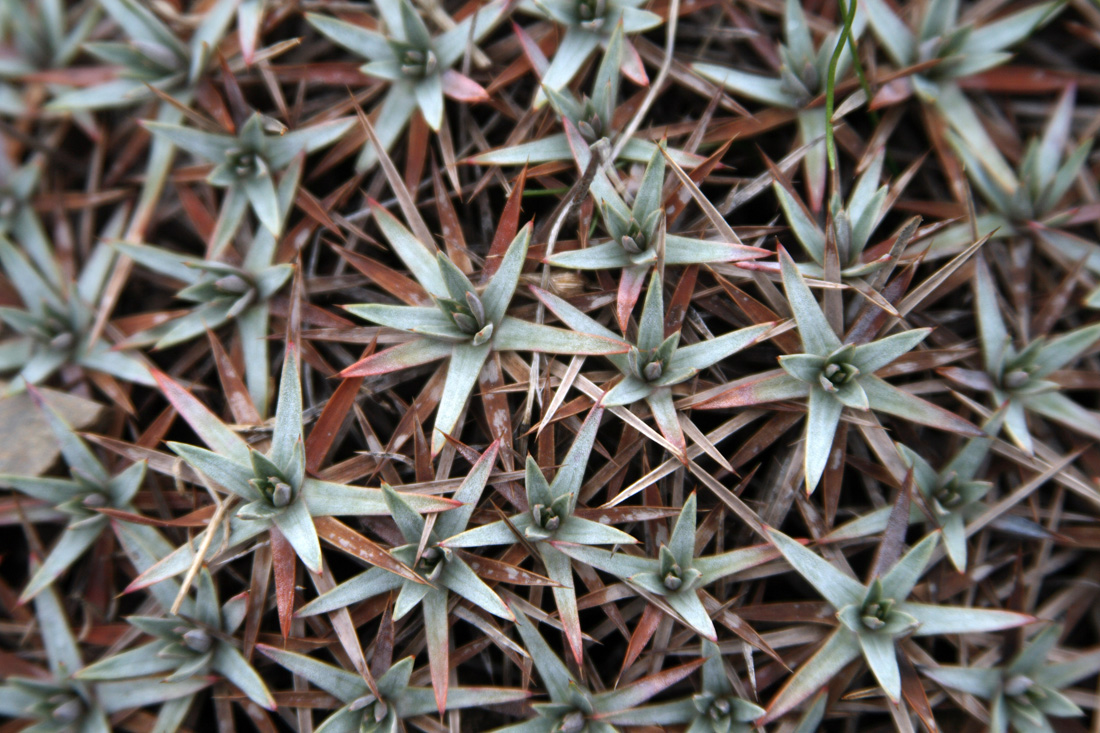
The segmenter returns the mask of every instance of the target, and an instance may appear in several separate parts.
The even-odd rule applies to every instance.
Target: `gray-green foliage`
[[[389,82],[389,87],[374,123],[375,132],[386,153],[396,143],[412,116],[418,109],[432,130],[438,131],[443,123],[445,94],[468,102],[485,97],[485,91],[475,82],[452,68],[463,58],[468,42],[476,43],[492,29],[504,14],[505,2],[496,0],[478,8],[475,13],[434,38],[410,0],[382,0],[376,4],[384,25],[383,34],[349,22],[314,13],[307,14],[307,19],[314,28],[334,42],[369,61],[360,68],[365,74]],[[369,141],[360,154],[357,165],[360,170],[368,170],[378,162],[379,153]]]
[[[373,355],[345,369],[343,376],[365,376],[384,373],[451,357],[431,439],[432,455],[441,451],[447,435],[452,433],[491,351],[526,351],[575,354],[605,354],[625,352],[628,347],[617,339],[579,334],[506,315],[525,263],[532,228],[530,224],[521,229],[506,250],[497,269],[483,289],[476,288],[467,276],[432,244],[423,243],[380,206],[373,207],[374,216],[390,244],[434,302],[435,306],[399,306],[377,303],[346,306],[348,311],[375,324],[416,334],[417,338]]]
[[[1009,611],[922,603],[907,600],[928,566],[939,537],[938,533],[930,534],[906,553],[887,571],[862,584],[802,545],[777,530],[770,529],[769,534],[773,543],[791,565],[835,610],[839,625],[822,644],[818,651],[795,672],[769,704],[768,719],[775,719],[815,692],[851,661],[861,655],[890,701],[897,701],[901,694],[901,678],[895,650],[895,640],[911,635],[968,634],[1010,628],[1031,622],[1033,617]]]
[[[274,176],[291,164],[296,156],[330,145],[351,127],[353,119],[340,119],[318,123],[289,133],[277,126],[274,134],[267,134],[264,117],[254,112],[242,125],[236,135],[217,134],[183,126],[148,120],[144,126],[155,135],[166,139],[194,156],[212,162],[215,166],[206,179],[212,186],[226,188],[225,201],[211,248],[215,254],[220,253],[241,223],[246,206],[250,206],[264,228],[275,237],[280,236],[290,207],[289,202],[281,201]],[[287,198],[292,200],[295,191],[292,187]]]
[[[396,574],[385,568],[372,568],[344,582],[305,605],[297,613],[301,616],[308,616],[345,607],[380,594],[397,591],[394,609],[394,620],[399,620],[418,605],[422,608],[429,656],[439,713],[445,709],[448,697],[449,615],[449,593],[455,593],[486,612],[510,621],[514,619],[512,613],[495,591],[484,582],[458,553],[443,542],[464,530],[481,496],[497,456],[498,447],[495,442],[478,460],[453,496],[460,506],[438,517],[430,528],[409,501],[385,484],[382,489],[387,507],[406,543],[393,549],[391,554],[413,570],[413,577]]]
[[[1005,407],[1004,428],[1013,442],[1030,454],[1033,450],[1034,442],[1028,423],[1029,413],[1060,423],[1071,429],[1092,437],[1100,437],[1100,417],[1062,393],[1059,383],[1050,378],[1054,373],[1076,360],[1100,341],[1100,324],[1084,326],[1054,337],[1038,336],[1021,348],[1016,347],[1002,316],[996,285],[983,256],[976,262],[976,276],[973,281],[976,313],[983,369],[979,371],[960,368],[945,370],[945,375],[967,387],[988,393],[995,407]]]
[[[780,263],[785,291],[802,343],[803,353],[779,356],[780,369],[755,376],[717,396],[702,407],[722,407],[753,404],[777,400],[806,398],[807,408],[804,455],[806,491],[814,491],[825,469],[837,427],[845,408],[880,411],[918,423],[973,436],[984,434],[964,419],[876,376],[875,372],[893,362],[925,339],[931,329],[913,329],[862,344],[843,343],[834,331],[794,262],[786,252],[780,250]]]
[[[809,146],[803,164],[811,194],[811,202],[815,210],[819,208],[824,192],[826,169],[825,131],[827,124],[825,106],[811,104],[815,98],[825,93],[830,62],[836,50],[840,35],[839,31],[830,32],[815,50],[812,34],[800,0],[787,0],[784,4],[783,31],[785,42],[777,44],[781,64],[778,77],[767,76],[709,63],[694,62],[691,67],[696,73],[738,96],[746,97],[770,106],[796,110],[801,144]],[[836,70],[837,78],[843,78],[852,64],[851,51],[847,44],[841,51]],[[851,39],[853,43],[859,38],[866,24],[866,14],[857,12],[852,26]]]
[[[532,704],[536,716],[526,721],[498,728],[493,733],[616,733],[619,729],[608,720],[629,711],[685,677],[699,666],[699,662],[685,664],[644,678],[614,690],[594,692],[578,680],[549,646],[521,609],[517,609],[515,625],[551,700]]]
[[[156,375],[162,391],[208,448],[173,441],[168,445],[190,468],[223,493],[232,505],[227,528],[208,527],[205,532],[220,532],[218,541],[209,543],[207,558],[216,557],[222,548],[233,548],[274,527],[280,531],[309,570],[320,572],[323,561],[314,516],[386,514],[389,510],[382,491],[326,482],[306,475],[302,420],[302,397],[296,349],[288,348],[284,363],[270,448],[264,453],[251,446],[182,387],[163,374]],[[146,587],[184,572],[190,567],[202,536],[182,546],[144,571],[130,587]],[[453,501],[418,494],[407,499],[410,504],[427,512],[453,508]]]
[[[266,415],[269,398],[269,351],[266,336],[269,327],[271,299],[291,277],[294,267],[289,263],[274,263],[278,239],[266,226],[255,233],[240,265],[225,262],[217,244],[228,245],[233,232],[223,227],[226,236],[215,235],[212,254],[204,259],[148,245],[115,242],[114,247],[140,265],[186,285],[176,293],[178,298],[195,304],[183,314],[166,320],[129,338],[129,343],[167,348],[201,336],[208,330],[233,322],[239,335],[244,357],[244,376],[253,403],[260,415]],[[276,188],[278,222],[285,221],[295,196],[301,173],[301,160],[293,160]]]
[[[232,683],[252,701],[270,710],[275,709],[275,702],[262,679],[231,640],[244,620],[249,601],[248,593],[242,593],[221,604],[211,574],[205,570],[198,575],[196,596],[180,616],[129,616],[127,622],[155,640],[151,642],[105,658],[80,670],[78,679],[86,681],[140,680],[171,684],[191,681],[209,684],[211,674],[221,675]]]
[[[624,580],[641,595],[664,605],[684,624],[707,639],[717,640],[715,627],[699,595],[700,590],[709,584],[776,557],[774,551],[766,546],[743,548],[709,556],[696,557],[696,497],[693,493],[686,501],[672,528],[667,544],[661,544],[656,558],[577,545],[562,543],[558,547],[572,558],[612,574]]]
[[[102,293],[116,256],[108,245],[98,242],[84,263],[76,282],[69,280],[58,265],[53,247],[31,214],[22,215],[24,205],[15,199],[17,210],[12,226],[15,236],[23,235],[16,246],[0,232],[0,265],[23,302],[24,308],[0,307],[0,320],[14,332],[15,336],[0,343],[0,371],[16,371],[17,377],[7,387],[8,392],[16,391],[28,384],[38,384],[66,366],[71,365],[108,374],[123,380],[148,385],[154,384],[144,359],[135,352],[115,350],[102,334],[95,334],[96,304]],[[121,222],[117,217],[108,224],[105,235],[114,237]],[[15,183],[21,188],[28,170],[24,167]]]
[[[443,542],[443,547],[470,549],[507,544],[523,541],[535,547],[550,579],[556,584],[552,589],[570,648],[578,664],[582,657],[582,639],[571,560],[554,545],[559,541],[579,545],[632,544],[637,541],[630,535],[613,527],[577,515],[576,510],[581,487],[604,408],[598,404],[589,412],[552,481],[548,482],[534,457],[528,456],[525,467],[525,486],[528,511],[453,535]]]
[[[681,330],[677,330],[665,337],[665,315],[662,280],[655,270],[651,277],[634,341],[626,353],[606,355],[622,374],[622,379],[605,393],[602,403],[609,406],[626,405],[645,400],[661,432],[683,459],[686,453],[686,445],[671,387],[689,380],[705,369],[763,338],[773,324],[746,327],[721,336],[680,347]],[[561,298],[544,291],[535,291],[539,298],[567,325],[579,332],[615,339],[611,331]]]
[[[388,668],[374,680],[373,688],[360,676],[304,655],[260,644],[258,650],[295,674],[301,676],[338,699],[343,705],[322,723],[318,731],[360,731],[364,733],[391,733],[402,730],[404,719],[442,711],[486,706],[523,700],[530,694],[525,690],[501,687],[450,687],[444,705],[439,707],[432,689],[411,684],[414,665],[414,657],[405,657]]]
[[[991,667],[966,667],[944,666],[924,668],[923,673],[942,686],[981,698],[989,702],[989,730],[993,733],[1006,733],[1010,728],[1017,733],[1054,733],[1057,729],[1057,719],[1084,715],[1084,711],[1061,691],[1079,680],[1095,675],[1100,666],[1100,654],[1093,652],[1062,662],[1047,662],[1064,629],[1061,624],[1050,624],[1005,664]]]
[[[534,106],[541,107],[549,100],[545,90],[559,91],[567,86],[595,50],[613,40],[620,25],[623,34],[633,34],[651,29],[661,24],[661,16],[641,8],[642,0],[527,0],[522,0],[517,7],[522,11],[538,15],[564,27],[564,32],[554,56],[541,76],[542,89],[535,95]],[[629,46],[620,61],[620,65],[635,83],[646,83],[645,73],[634,47]]]
[[[126,35],[126,41],[101,41],[84,43],[84,49],[107,65],[121,67],[121,72],[117,78],[84,88],[63,91],[49,103],[48,108],[59,111],[106,108],[132,105],[155,98],[152,87],[185,103],[189,102],[217,47],[228,27],[239,0],[219,0],[210,6],[188,41],[184,41],[155,14],[149,5],[135,0],[98,0],[99,4]]]
[[[109,733],[112,729],[108,716],[121,711],[153,705],[172,706],[177,699],[187,698],[208,684],[206,680],[189,679],[184,681],[136,680],[121,682],[87,682],[77,676],[84,667],[81,652],[54,588],[48,587],[35,597],[35,614],[42,637],[48,668],[33,676],[7,675],[0,689],[0,715],[33,722],[26,730],[57,733],[74,730],[84,733]]]
[[[109,526],[109,518],[97,510],[105,508],[132,511],[132,499],[143,483],[146,467],[145,462],[137,462],[113,476],[89,447],[53,409],[43,401],[42,396],[32,388],[31,394],[46,418],[68,467],[69,478],[29,476],[0,475],[0,485],[46,503],[65,518],[66,526],[53,548],[31,577],[21,595],[21,601],[32,599],[50,585],[95,543]]]

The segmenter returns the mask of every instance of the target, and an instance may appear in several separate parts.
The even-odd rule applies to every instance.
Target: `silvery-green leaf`
[[[963,54],[989,53],[1006,49],[1025,39],[1042,24],[1050,21],[1065,6],[1058,2],[1048,2],[1035,5],[974,29],[967,37],[958,53]]]
[[[509,245],[502,258],[498,268],[492,277],[481,296],[485,309],[487,319],[495,324],[500,325],[514,294],[526,257],[532,233],[532,227],[530,222],[520,230]]]
[[[41,477],[25,477],[6,474],[0,474],[0,485],[7,489],[13,489],[21,492],[35,499],[52,504],[60,504],[70,500],[82,492],[84,488],[78,483],[68,479]]]
[[[205,132],[197,129],[184,127],[181,125],[167,124],[155,121],[144,121],[144,125],[153,135],[163,137],[189,153],[215,163],[220,163],[225,159],[229,151],[238,144],[236,139],[232,137]]]
[[[438,454],[446,441],[445,434],[453,433],[459,418],[474,387],[493,344],[488,343],[477,346],[466,343],[455,343],[453,350],[438,407],[431,445],[433,455]]]
[[[205,406],[179,384],[165,375],[157,373],[157,382],[162,392],[172,405],[207,446],[219,454],[239,463],[245,464],[249,462],[249,449],[243,439],[228,427]]]
[[[373,376],[406,369],[428,363],[449,356],[451,352],[451,342],[428,338],[423,338],[407,342],[378,352],[346,368],[342,374],[346,376]]]
[[[323,481],[308,477],[304,479],[301,491],[312,516],[349,515],[385,515],[389,512],[380,489],[363,488]],[[456,506],[451,500],[431,495],[399,492],[404,502],[418,512],[435,512],[448,510]]]
[[[201,22],[196,29],[189,42],[191,60],[188,79],[191,84],[196,83],[204,71],[207,61],[221,40],[238,5],[241,0],[218,0],[213,6],[206,10]]]
[[[105,521],[92,524],[66,528],[62,533],[42,564],[35,572],[20,596],[20,603],[25,602],[35,597],[55,580],[98,539],[107,525]]]
[[[315,573],[320,573],[322,560],[319,541],[315,526],[305,501],[297,500],[289,503],[282,513],[276,516],[272,520],[291,545],[308,569]]]
[[[694,344],[677,348],[667,366],[669,370],[688,368],[702,370],[753,344],[773,327],[771,323],[743,328],[717,337],[704,340]]]
[[[554,56],[541,81],[543,87],[559,90],[567,85],[595,49],[599,46],[600,38],[598,34],[576,27],[569,27],[559,44]],[[546,95],[540,91],[535,98],[535,108],[541,107],[546,101]]]
[[[168,447],[195,469],[220,486],[247,501],[253,501],[261,498],[258,491],[248,482],[256,476],[251,467],[243,465],[218,453],[184,443],[168,442]]]
[[[337,610],[371,597],[394,590],[406,582],[403,578],[384,569],[375,567],[357,575],[333,588],[297,610],[296,615],[303,617]]]
[[[442,76],[439,72],[427,75],[416,83],[414,87],[417,103],[429,127],[434,131],[438,131],[443,122],[444,102]]]
[[[393,216],[379,205],[372,205],[371,210],[378,225],[386,239],[399,257],[416,279],[428,292],[437,297],[447,297],[448,292],[439,269],[436,257],[437,249],[430,243],[422,243]]]
[[[54,589],[48,585],[34,598],[35,612],[41,633],[43,647],[46,653],[50,670],[56,679],[62,679],[74,674],[83,666],[79,647],[70,629],[69,623]]]
[[[461,507],[442,513],[437,519],[433,529],[438,537],[445,539],[465,530],[470,518],[475,510],[496,460],[499,444],[494,442],[479,458],[467,474],[458,490],[451,496],[454,501],[463,502]]]
[[[893,63],[900,69],[916,62],[916,40],[913,34],[903,21],[895,14],[884,0],[865,0],[860,6],[867,14],[868,20],[876,37]]]
[[[812,220],[803,207],[790,193],[785,187],[778,182],[773,182],[773,189],[782,208],[786,219],[799,242],[814,261],[820,264],[824,263],[825,235],[818,226],[816,222]]]
[[[894,640],[890,635],[883,633],[864,632],[856,634],[864,657],[880,685],[891,701],[897,701],[901,692],[901,682],[899,669],[894,646]]]
[[[962,514],[954,512],[944,517],[942,531],[945,550],[954,567],[960,572],[965,572],[967,564],[967,549],[965,520]]]
[[[775,529],[768,528],[768,534],[773,544],[783,555],[796,571],[812,585],[835,608],[839,609],[849,605],[862,603],[866,590],[862,584],[838,570],[825,560],[799,543]]]
[[[914,636],[925,636],[945,634],[968,634],[1001,630],[1025,625],[1034,621],[1034,617],[1026,614],[994,609],[954,607],[911,602],[906,601],[898,603],[897,610],[911,615],[921,624],[914,632]]]
[[[660,210],[662,202],[661,196],[664,183],[665,171],[664,157],[659,147],[650,159],[644,172],[632,208],[632,212],[636,221],[646,221],[651,212]]]
[[[274,700],[261,678],[236,648],[228,644],[221,643],[216,646],[213,663],[214,668],[234,685],[252,701],[268,710],[274,710],[276,705]]]
[[[706,639],[716,640],[716,632],[710,617],[699,598],[697,591],[693,589],[674,593],[669,593],[663,597],[665,601],[687,625]]]
[[[255,214],[265,228],[273,235],[280,236],[282,228],[282,220],[276,188],[270,172],[265,170],[263,173],[241,179],[240,184],[246,195]]]
[[[125,31],[132,40],[152,43],[166,47],[182,60],[187,56],[187,49],[165,25],[146,7],[136,0],[100,0],[100,4],[107,12]]]
[[[1035,379],[1041,379],[1062,368],[1093,347],[1100,339],[1100,324],[1095,324],[1079,328],[1049,340],[1039,349],[1038,353],[1032,362],[1037,369],[1031,376]]]
[[[547,691],[554,702],[564,702],[570,699],[570,687],[578,685],[576,680],[559,658],[551,649],[523,612],[519,612],[515,614],[515,624]]]
[[[723,87],[735,95],[745,97],[771,106],[783,108],[795,108],[799,106],[799,100],[786,91],[781,80],[776,78],[763,76],[707,63],[692,63],[692,69],[699,75]]]
[[[970,694],[983,699],[991,699],[1002,682],[1002,671],[996,668],[984,667],[963,667],[941,666],[921,668],[922,674],[930,678],[939,684],[949,688]]]
[[[924,340],[932,330],[929,328],[921,328],[900,332],[872,342],[855,346],[849,361],[854,366],[858,368],[861,373],[871,374],[894,361],[902,355],[907,353]]]
[[[502,521],[495,522],[468,530],[453,536],[442,542],[446,547],[461,548],[472,548],[497,545],[512,544],[517,541],[516,531],[522,536],[527,528],[533,525],[529,512],[509,518],[509,521],[515,529],[515,532]]]
[[[1093,140],[1086,140],[1076,148],[1057,171],[1051,183],[1044,188],[1036,204],[1037,211],[1046,212],[1054,208],[1061,200],[1072,184],[1076,180],[1092,149]]]
[[[47,422],[70,469],[76,469],[99,484],[106,485],[110,477],[106,470],[90,449],[83,439],[79,437],[58,413],[35,392],[36,397],[35,401],[39,406],[42,416],[46,418]]]
[[[190,567],[197,552],[203,535],[199,535],[190,542],[179,547],[146,569],[127,587],[126,592],[144,588],[171,578],[184,572]],[[268,523],[238,520],[234,517],[230,519],[228,537],[225,543],[226,547],[231,548],[253,538],[268,529]],[[223,526],[216,535],[217,541],[207,550],[206,559],[212,559],[220,551],[225,528]]]
[[[164,701],[192,695],[210,684],[209,680],[202,677],[189,680],[171,682],[155,679],[102,682],[95,685],[95,699],[104,712],[110,713],[160,703]],[[80,731],[88,731],[86,721]],[[111,730],[104,726],[103,731]]]
[[[639,541],[627,533],[605,524],[574,516],[569,516],[563,520],[560,527],[554,534],[555,541],[592,545],[617,544],[635,544]]]
[[[297,360],[297,350],[293,344],[288,344],[284,359],[283,371],[281,378],[270,455],[273,462],[285,472],[293,459],[296,447],[302,440],[302,395]]]
[[[830,682],[840,670],[860,654],[861,648],[855,635],[845,629],[838,629],[825,642],[812,657],[796,670],[768,705],[767,719],[775,719],[795,707]]]
[[[286,166],[301,152],[312,152],[335,142],[355,125],[355,120],[349,118],[323,122],[277,136],[266,137],[264,143],[265,158],[273,170],[281,170]]]
[[[155,386],[155,381],[148,368],[135,351],[114,351],[109,344],[100,341],[78,357],[76,361],[85,368],[106,373],[127,381],[148,386]]]
[[[805,63],[813,59],[815,52],[811,34],[800,2],[796,0],[786,0],[784,4],[783,29],[787,45],[794,60]]]
[[[566,137],[562,132],[516,145],[484,152],[470,158],[470,162],[482,165],[516,165],[533,164],[561,160],[572,160],[572,154]]]
[[[871,409],[895,415],[917,423],[973,437],[980,437],[984,433],[964,419],[913,394],[895,387],[872,375],[868,375],[858,380],[867,395]]]
[[[832,394],[838,401],[846,407],[864,411],[868,409],[869,405],[866,394],[858,381],[854,380],[839,387]]]
[[[26,308],[32,313],[40,316],[43,312],[43,306],[47,304],[59,312],[67,311],[66,305],[58,295],[34,269],[21,251],[0,234],[0,262],[11,284],[17,291]]]
[[[694,492],[685,501],[670,534],[668,544],[669,549],[683,570],[691,567],[694,554],[696,522],[696,512],[697,500]]]
[[[417,108],[415,93],[409,81],[400,81],[392,84],[384,99],[374,122],[374,127],[377,138],[384,150],[389,151],[399,138]],[[364,146],[356,164],[356,171],[363,172],[371,169],[378,163],[378,155],[373,143],[368,141]],[[420,283],[433,292],[429,285],[423,282]]]
[[[1100,417],[1095,412],[1088,410],[1060,392],[1048,392],[1040,394],[1030,395],[1019,399],[1023,407],[1089,436],[1100,438]],[[1012,405],[1018,401],[1014,398],[1010,406],[1010,418],[1012,413]],[[1006,421],[1006,428],[1011,427]]]
[[[798,326],[799,334],[806,352],[826,357],[842,345],[826,319],[817,301],[803,279],[794,262],[786,252],[781,249],[780,254],[781,270],[785,289],[790,307]]]
[[[812,492],[816,487],[828,463],[836,430],[840,420],[844,405],[840,400],[817,385],[810,387],[805,432],[805,452],[804,467],[807,492]]]
[[[449,560],[440,578],[440,583],[453,592],[461,596],[483,610],[506,620],[513,620],[513,615],[498,595],[477,576],[462,559],[456,556]]]
[[[387,484],[383,484],[382,491],[391,516],[394,520],[405,539],[407,543],[415,544],[419,543],[423,534],[424,526],[424,519],[413,509]]]
[[[383,699],[396,698],[408,689],[415,661],[413,657],[405,657],[392,665],[377,681],[378,690]]]
[[[454,342],[469,340],[469,335],[462,331],[437,307],[393,305],[370,303],[344,306],[348,312],[378,325]]]
[[[939,539],[938,533],[932,533],[923,539],[903,556],[899,560],[881,579],[883,594],[888,598],[892,598],[899,601],[907,598],[923,573],[931,559],[932,553]]]
[[[602,403],[607,406],[628,405],[650,396],[654,392],[655,387],[634,376],[628,374],[617,384],[605,393],[602,399]]]
[[[565,495],[572,495],[574,499],[571,505],[575,506],[575,498],[579,493],[591,451],[595,442],[603,411],[602,407],[597,405],[590,410],[560,466],[550,486],[550,492],[555,499]]]
[[[729,551],[716,555],[699,557],[692,559],[692,566],[701,572],[700,585],[706,585],[714,581],[737,573],[775,558],[776,554],[774,549],[767,545],[762,545]]]
[[[168,644],[164,641],[158,640],[136,648],[114,654],[86,667],[80,671],[77,677],[83,680],[107,680],[151,676],[170,671],[176,664],[175,660],[159,656],[158,652]]]
[[[153,246],[141,244],[133,244],[119,241],[112,242],[112,246],[138,263],[154,271],[188,284],[196,283],[202,275],[202,271],[198,266],[202,264],[203,259],[173,252]]]
[[[249,204],[248,196],[241,187],[225,183],[228,186],[216,224],[214,232],[211,236],[211,256],[221,256],[229,245],[239,228],[243,220]]]
[[[613,552],[605,549],[581,545],[572,545],[563,543],[556,546],[560,551],[581,562],[624,579],[630,578],[641,573],[654,572],[658,566],[658,560],[620,552]]]
[[[633,263],[621,246],[615,242],[609,242],[591,246],[585,248],[556,253],[546,260],[550,264],[559,267],[587,270],[608,269],[623,267],[630,267]]]
[[[530,351],[576,355],[611,355],[625,353],[630,347],[619,338],[577,332],[529,322],[505,315],[498,329],[494,330],[492,342],[496,351]]]
[[[670,234],[665,235],[665,255],[664,260],[666,265],[680,265],[731,262],[758,258],[768,254],[767,250],[741,245],[718,242]],[[674,161],[676,156],[670,156]]]
[[[637,345],[640,350],[646,351],[657,348],[664,339],[663,285],[658,273],[654,271],[651,275],[649,282],[638,329]]]
[[[362,26],[315,13],[305,13],[306,20],[318,31],[337,44],[365,58],[372,59],[383,58],[393,53],[385,37],[381,34],[367,29]]]
[[[811,385],[817,385],[823,368],[825,364],[825,357],[812,354],[791,354],[778,357],[779,363],[783,370],[796,379]]]
[[[818,201],[824,197],[827,158],[825,138],[827,124],[826,109],[822,106],[799,110],[796,117],[799,129],[799,139],[802,145],[809,145],[803,160],[803,164],[811,201]]]

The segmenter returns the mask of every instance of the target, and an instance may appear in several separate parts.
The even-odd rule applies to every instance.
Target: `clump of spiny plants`
[[[1100,661],[1100,450],[1100,161],[1095,150],[1100,15],[1094,2],[556,0],[300,0],[0,0],[0,730],[585,733],[805,733],[833,731],[1095,731]]]

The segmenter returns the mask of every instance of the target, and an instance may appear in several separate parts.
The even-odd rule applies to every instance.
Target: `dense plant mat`
[[[797,0],[0,0],[0,731],[590,732],[1095,731],[1100,650],[1100,316],[1100,160],[1092,149],[1100,124],[1100,8],[1093,1]]]

